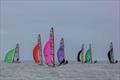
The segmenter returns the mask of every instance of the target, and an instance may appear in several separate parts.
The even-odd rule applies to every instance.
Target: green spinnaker
[[[90,62],[90,53],[91,55],[90,50],[89,48],[86,52],[85,57],[85,62],[88,63]]]
[[[5,57],[4,62],[8,63],[12,63],[14,55],[15,49],[11,49],[6,53]]]

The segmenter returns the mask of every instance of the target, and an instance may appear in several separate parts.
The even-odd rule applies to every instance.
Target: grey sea
[[[116,64],[103,63],[89,64],[83,64],[76,62],[72,61],[74,62],[68,62],[70,63],[65,65],[59,66],[57,66],[53,68],[54,67],[49,67],[46,65],[42,66],[34,64],[34,62],[28,62],[14,63],[8,64],[1,62],[0,63],[0,80],[120,80],[120,62]]]

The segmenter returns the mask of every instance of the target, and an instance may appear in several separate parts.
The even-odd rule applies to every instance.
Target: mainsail
[[[13,62],[14,52],[15,54],[15,49],[11,49],[6,53],[5,57],[4,62],[8,63],[12,63]]]
[[[54,31],[53,26],[50,30],[50,49],[51,57],[53,65],[53,67],[55,67],[55,63],[54,52]]]
[[[14,55],[13,62],[19,62],[19,44],[17,42]]]
[[[64,39],[62,38],[60,42],[60,46],[57,52],[58,63],[59,62],[60,64],[64,59],[65,61],[64,50]]]

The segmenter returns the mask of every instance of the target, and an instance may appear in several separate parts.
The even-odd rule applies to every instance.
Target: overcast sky
[[[69,0],[71,1],[65,0],[60,1],[50,0],[20,0],[1,0],[0,19],[0,60],[2,59],[3,60],[7,51],[12,48],[15,48],[17,42],[20,46],[20,59],[23,60],[33,60],[32,53],[33,48],[37,42],[37,35],[41,33],[42,42],[42,46],[43,48],[45,44],[49,37],[49,32],[51,27],[54,27],[55,33],[55,53],[56,53],[59,46],[59,42],[62,36],[65,40],[65,55],[68,60],[76,60],[77,56],[78,53],[81,48],[81,44],[84,43],[85,45],[85,52],[88,48],[90,42],[92,45],[92,49],[93,59],[96,60],[107,60],[107,53],[109,49],[109,43],[112,41],[114,45],[114,55],[116,59],[120,59],[120,36],[119,38],[120,30],[120,1],[118,0],[96,0],[98,1],[92,0],[79,0]]]

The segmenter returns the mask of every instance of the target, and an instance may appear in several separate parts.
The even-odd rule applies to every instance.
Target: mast
[[[53,60],[53,67],[55,67],[55,63],[54,52],[54,31],[53,26],[50,30],[50,38],[51,42],[50,47],[50,52],[53,57],[52,56]]]
[[[89,44],[90,56],[90,63],[92,63],[92,51],[91,44]]]
[[[19,62],[19,44],[17,42],[14,55],[13,62]]]
[[[42,54],[42,50],[41,37],[39,33],[38,36],[38,45],[39,43],[38,52],[40,60],[40,64],[43,65],[43,59]]]

